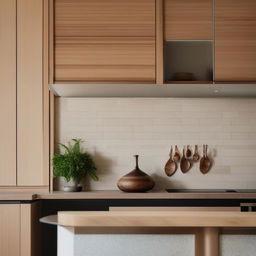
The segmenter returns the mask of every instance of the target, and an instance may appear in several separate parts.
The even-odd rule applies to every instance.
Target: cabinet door
[[[209,40],[213,38],[213,5],[212,0],[165,0],[164,12],[165,22],[165,40]]]
[[[43,44],[43,0],[17,0],[17,65],[18,69],[17,84],[17,157],[17,180],[19,186],[41,186],[48,185],[48,180],[49,172],[43,168],[43,154],[44,150],[43,135],[44,120],[43,119]]]
[[[153,83],[155,80],[155,42],[154,38],[120,37],[106,37],[102,38],[96,37],[93,38],[89,37],[75,38],[74,37],[56,38],[55,67],[55,77],[57,81],[61,81],[65,80],[74,81],[105,82],[109,81],[124,82],[131,82],[133,81]]]
[[[155,36],[155,0],[75,0],[55,0],[55,36],[88,36],[93,37],[98,36],[102,37],[103,36]]]
[[[19,256],[20,254],[20,205],[16,204],[0,204],[0,255],[3,256]]]
[[[216,0],[215,35],[215,81],[234,82],[242,82],[244,81],[249,82],[256,81],[256,0],[250,0],[242,1],[240,0]]]
[[[0,186],[16,186],[16,0],[0,0],[0,38],[1,42],[0,53],[0,100],[1,104],[0,113],[0,121],[1,119],[0,129]]]
[[[40,256],[42,255],[41,234],[41,226],[39,222],[40,216],[40,202],[38,201],[31,204],[21,204],[20,207],[20,239],[21,243],[20,248],[20,256]]]

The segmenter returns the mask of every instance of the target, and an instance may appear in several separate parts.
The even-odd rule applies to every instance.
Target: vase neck
[[[136,164],[136,168],[139,168],[138,163],[138,161],[139,155],[135,155],[134,157],[135,157]]]

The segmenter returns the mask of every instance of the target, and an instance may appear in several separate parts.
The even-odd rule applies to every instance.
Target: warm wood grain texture
[[[1,40],[0,55],[0,100],[1,104],[0,113],[0,121],[1,119],[0,131],[0,186],[16,185],[16,0],[0,0],[0,36]]]
[[[43,168],[44,156],[43,158],[44,148],[43,129],[44,125],[43,120],[43,38],[43,1],[39,0],[18,0],[17,25],[18,23],[17,32],[17,65],[18,69],[17,90],[17,104],[18,108],[17,131],[17,138],[18,186],[48,185],[49,181],[49,172]]]
[[[118,190],[96,190],[92,191],[88,191],[76,193],[57,191],[50,193],[38,193],[37,198],[40,199],[256,199],[256,193],[168,193],[164,191],[155,192],[139,193],[125,193]]]
[[[56,39],[55,60],[55,80],[60,81],[65,80],[76,81],[124,81],[155,82],[155,42],[154,38],[132,37],[120,37],[116,38],[110,37],[105,37],[101,38],[97,37],[90,38],[82,37],[59,37]]]
[[[40,233],[41,233],[39,220],[40,216],[40,202],[34,202],[36,203],[28,204],[21,204],[20,207],[20,225],[21,229],[20,236],[21,241],[20,252],[20,256],[40,256],[42,253],[40,239]]]
[[[58,212],[58,224],[65,226],[78,227],[256,227],[256,212],[194,212],[184,211],[179,212],[163,211],[119,211],[97,212],[74,211],[76,212]]]
[[[195,212],[202,211],[234,211],[241,212],[240,207],[109,207],[109,211],[191,211]]]
[[[215,80],[218,81],[240,82],[244,81],[249,82],[256,81],[256,0],[250,0],[242,1],[238,0],[216,0],[215,15],[215,70]]]
[[[164,26],[163,22],[164,16],[164,0],[156,0],[156,83],[159,84],[163,84],[164,80],[164,48],[163,50],[164,41],[163,43],[164,37]]]
[[[0,204],[0,255],[3,256],[19,256],[20,248],[20,205],[14,204]]]
[[[6,196],[6,200],[19,200],[18,198],[21,197],[21,198],[24,196],[21,194],[25,193],[25,194],[28,193],[32,194],[32,195],[36,193],[48,193],[49,191],[49,187],[47,186],[1,186],[0,188],[0,200],[2,200],[1,198],[2,198]],[[18,194],[16,199],[15,198],[11,196],[14,199],[7,199],[9,198],[8,193],[20,193],[20,195],[19,196]],[[25,200],[30,200],[32,199],[23,199]],[[2,193],[6,193],[5,195]]]
[[[155,36],[155,1],[153,0],[95,0],[55,0],[55,26],[56,36],[89,36],[91,37],[98,36]]]
[[[50,158],[51,160],[54,155],[55,151],[55,115],[55,97],[53,93],[51,91],[50,96],[50,136],[49,140],[50,146]],[[54,176],[53,171],[53,167],[54,166],[50,165],[50,175],[49,173],[50,181],[50,192],[53,192],[53,182]]]
[[[165,0],[165,40],[197,40],[201,39],[208,40],[213,38],[213,28],[212,30],[213,22],[213,11],[212,0]]]
[[[48,47],[49,53],[48,51],[49,57],[48,55],[49,61],[48,65],[49,64],[48,68],[49,70],[48,75],[49,75],[48,79],[49,84],[55,83],[54,82],[54,63],[55,57],[54,59],[54,55],[55,31],[55,20],[54,13],[55,15],[54,8],[54,0],[48,0],[48,23]]]
[[[50,10],[49,1],[47,0],[48,1],[43,1],[43,72],[43,88],[42,92],[43,98],[43,168],[44,172],[48,173],[48,177],[49,179],[50,165],[50,94],[48,86],[49,82],[49,75],[50,71],[49,66],[50,68],[49,61],[49,48],[50,50],[49,43],[49,22]]]

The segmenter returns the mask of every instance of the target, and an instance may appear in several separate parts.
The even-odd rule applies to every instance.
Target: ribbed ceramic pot
[[[136,163],[136,168],[124,176],[118,181],[117,185],[119,189],[125,192],[145,192],[152,189],[154,187],[155,183],[151,176],[150,176],[141,170],[139,169],[138,162],[138,155],[135,155]]]
[[[64,185],[63,191],[68,192],[77,192],[81,191],[81,186],[77,186],[79,185],[79,179],[72,179],[68,182],[66,182],[65,187]]]

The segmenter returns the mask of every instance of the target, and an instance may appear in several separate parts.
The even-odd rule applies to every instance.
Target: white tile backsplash
[[[256,99],[233,99],[165,98],[57,98],[56,103],[56,142],[66,143],[72,138],[81,138],[85,141],[84,148],[92,154],[99,171],[100,182],[87,181],[87,188],[94,189],[116,189],[116,182],[120,177],[133,169],[134,165],[133,154],[140,154],[140,168],[153,176],[156,181],[156,189],[163,189],[167,187],[180,188],[247,188],[256,189]],[[182,174],[179,169],[174,176],[170,177],[165,176],[163,169],[168,156],[170,146],[177,144],[181,150],[183,145],[208,144],[210,156],[215,160],[211,171],[207,175],[202,175],[197,164],[186,174]]]

